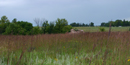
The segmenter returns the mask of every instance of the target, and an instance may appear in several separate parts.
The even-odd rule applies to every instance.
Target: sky
[[[125,19],[130,21],[130,4],[130,0],[0,0],[0,17],[5,16],[3,15],[7,16],[10,21],[11,21],[15,18],[19,21],[26,21],[31,22],[34,26],[36,25],[34,21],[35,18],[45,19],[49,21],[49,22],[58,20],[56,19],[59,18],[61,19],[64,18],[68,21],[69,24],[74,22],[81,23],[90,24],[88,23],[92,22],[96,25],[100,25],[103,22],[107,22],[112,20],[114,21],[118,19],[122,20]]]

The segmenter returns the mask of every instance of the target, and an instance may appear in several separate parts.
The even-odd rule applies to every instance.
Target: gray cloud
[[[34,23],[33,20],[35,18],[44,18],[50,21],[53,21],[57,19],[58,18],[63,18],[67,19],[69,23],[75,22],[88,23],[93,22],[97,25],[100,25],[101,22],[107,22],[111,20],[121,19],[125,19],[130,20],[130,11],[129,6],[130,6],[129,2],[130,2],[129,0],[7,0],[5,1],[1,0],[0,3],[1,4],[0,7],[1,10],[0,13],[1,16],[6,15],[11,21],[13,18],[17,18],[19,20],[23,20],[28,21]]]

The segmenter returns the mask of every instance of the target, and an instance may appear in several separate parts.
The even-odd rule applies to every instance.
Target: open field
[[[17,35],[19,36],[9,35],[0,35],[0,65],[41,65],[130,65],[130,32],[112,32],[109,38],[108,36],[108,32],[94,32],[92,33],[73,34],[54,34],[48,35],[50,34],[42,35],[27,36],[23,36]]]
[[[83,30],[86,32],[100,32],[99,28],[101,27],[73,27],[73,30],[75,28]],[[120,32],[125,31],[129,31],[129,29],[130,27],[111,27],[111,29],[113,32],[122,31]],[[109,27],[102,27],[105,28],[105,31],[109,31]]]

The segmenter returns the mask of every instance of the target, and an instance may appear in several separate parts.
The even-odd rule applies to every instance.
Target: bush
[[[72,26],[70,25],[66,25],[68,26],[64,26],[62,30],[64,32],[62,33],[70,32],[70,31],[72,28]]]
[[[106,29],[101,27],[98,29],[102,32],[106,31],[104,30]]]
[[[33,30],[32,28],[31,33],[32,35],[41,34],[42,32],[39,27],[33,27]]]
[[[8,34],[17,35],[25,35],[26,33],[25,32],[26,30],[20,26],[14,23],[10,23],[10,25],[6,28],[4,33],[2,34],[10,35]]]
[[[7,27],[7,25],[8,27],[10,23],[2,23],[4,24],[0,24],[0,34],[4,33]]]
[[[54,26],[55,28],[54,22],[50,22],[49,26],[45,27],[47,28],[47,31],[49,34],[54,33],[55,33]]]
[[[73,30],[78,31],[80,31],[76,28]]]

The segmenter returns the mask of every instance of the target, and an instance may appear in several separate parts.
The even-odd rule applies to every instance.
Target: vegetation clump
[[[80,31],[76,28],[74,28],[75,31]]]
[[[105,30],[105,28],[101,27],[98,29],[102,32],[106,31]]]

